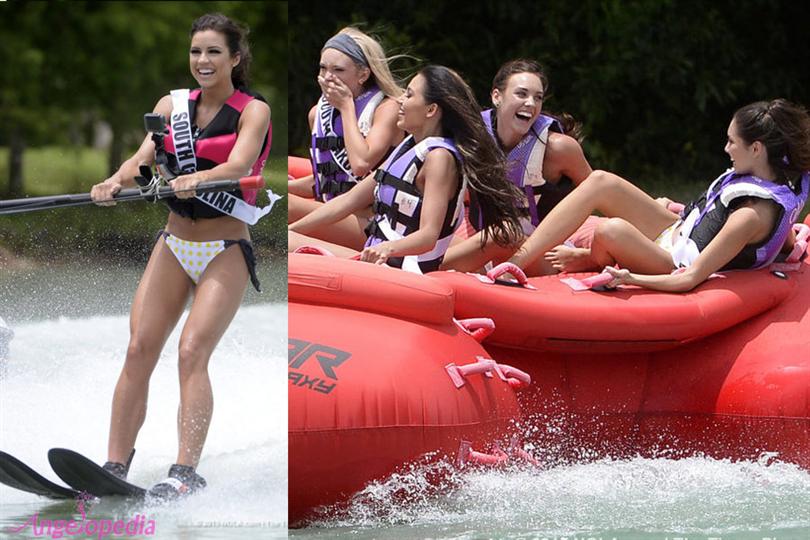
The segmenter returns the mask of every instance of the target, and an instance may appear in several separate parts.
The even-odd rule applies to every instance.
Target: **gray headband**
[[[328,48],[333,48],[345,54],[357,62],[367,67],[369,65],[365,55],[360,47],[348,34],[342,33],[338,33],[327,41],[323,47],[322,51]]]

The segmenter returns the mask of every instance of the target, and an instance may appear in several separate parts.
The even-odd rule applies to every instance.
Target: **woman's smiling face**
[[[508,80],[505,88],[502,92],[496,88],[492,92],[492,100],[497,109],[498,130],[507,129],[522,134],[526,134],[541,112],[544,95],[544,90],[541,79],[537,74],[524,72],[511,75]]]
[[[418,74],[409,83],[405,93],[397,100],[399,104],[397,127],[409,133],[412,133],[424,124],[430,105],[426,103],[424,95],[426,81],[422,75]]]
[[[735,121],[732,120],[727,131],[727,141],[724,150],[730,157],[734,170],[739,173],[744,174],[751,172],[755,163],[755,158],[754,145],[746,143],[739,135]]]
[[[239,56],[233,57],[228,48],[225,35],[215,30],[204,30],[195,33],[191,39],[189,58],[191,73],[200,86],[204,88],[213,86],[220,83],[224,80],[230,81],[233,68],[239,61]]]
[[[328,83],[329,81],[338,80],[348,87],[355,98],[362,93],[364,81],[369,78],[368,68],[364,69],[357,65],[352,58],[342,52],[332,48],[327,48],[322,51],[319,66],[319,73],[318,77]]]

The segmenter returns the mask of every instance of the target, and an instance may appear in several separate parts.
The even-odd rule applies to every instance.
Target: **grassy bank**
[[[132,202],[110,207],[89,206],[39,211],[25,214],[0,216],[0,246],[14,256],[48,260],[79,256],[86,257],[124,258],[140,257],[150,249],[156,233],[165,223],[168,212],[166,205],[140,202]],[[106,153],[88,148],[46,147],[27,150],[24,157],[25,192],[29,196],[37,196],[88,192],[92,185],[106,178]],[[286,202],[283,198],[274,211],[251,229],[257,251],[286,251]],[[271,158],[265,171],[268,186],[276,193],[286,193],[286,159]],[[0,151],[0,174],[7,175],[8,150],[3,147]],[[7,189],[6,180],[1,185]]]

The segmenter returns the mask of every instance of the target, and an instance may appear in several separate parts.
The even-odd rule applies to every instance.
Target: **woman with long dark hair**
[[[341,219],[358,208],[374,203],[375,213],[367,229],[368,239],[360,255],[361,260],[379,264],[387,264],[419,272],[428,272],[438,268],[462,216],[464,192],[468,189],[476,198],[481,209],[482,243],[491,238],[497,245],[514,245],[521,236],[517,202],[521,193],[507,180],[504,156],[487,133],[472,91],[456,72],[443,66],[427,66],[412,79],[405,94],[399,100],[398,126],[409,134],[374,175],[369,176],[347,194],[328,203],[321,208],[289,226],[289,244],[291,250],[304,245],[319,245],[347,258],[358,254],[357,250],[318,241],[304,235]]]
[[[165,177],[170,178],[178,198],[167,200],[171,211],[164,231],[160,233],[132,303],[130,321],[130,338],[126,359],[113,398],[107,462],[103,468],[121,478],[127,476],[136,438],[145,418],[149,381],[165,343],[181,316],[190,297],[194,297],[179,342],[180,407],[177,416],[179,444],[176,463],[170,467],[167,479],[151,489],[153,496],[168,498],[190,493],[205,486],[205,480],[196,472],[212,415],[213,397],[208,371],[210,356],[238,309],[249,279],[258,290],[255,262],[247,224],[261,215],[255,206],[256,192],[230,191],[217,198],[226,205],[195,196],[194,188],[200,183],[260,174],[270,148],[270,109],[264,99],[246,88],[250,56],[245,29],[222,14],[207,14],[192,24],[189,57],[190,71],[200,88],[192,91],[176,90],[159,100],[153,112],[172,120],[163,150],[148,135],[136,153],[122,164],[115,174],[92,188],[91,195],[95,201],[109,201],[122,187],[135,185],[140,165],[158,163]]]

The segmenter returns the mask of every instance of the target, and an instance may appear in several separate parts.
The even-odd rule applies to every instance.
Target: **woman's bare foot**
[[[571,247],[566,245],[559,245],[544,254],[544,259],[550,263],[553,268],[559,272],[579,272],[599,269],[597,264],[591,257],[590,249],[584,248]]]

